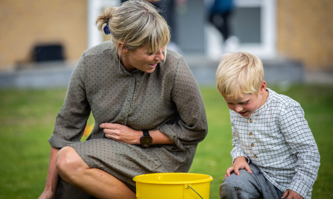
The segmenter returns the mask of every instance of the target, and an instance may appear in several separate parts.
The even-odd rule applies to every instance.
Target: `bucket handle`
[[[186,186],[188,187],[194,191],[201,199],[203,199],[203,197],[200,197],[202,196],[189,185]]]

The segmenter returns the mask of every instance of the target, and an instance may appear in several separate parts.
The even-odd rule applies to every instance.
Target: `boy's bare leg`
[[[60,150],[57,156],[57,164],[56,164],[58,172],[62,179],[70,184],[75,187],[91,195],[101,199],[105,198],[118,199],[136,199],[135,193],[131,190],[122,182],[116,178],[109,174],[99,169],[91,168],[87,165],[72,147],[65,147]]]

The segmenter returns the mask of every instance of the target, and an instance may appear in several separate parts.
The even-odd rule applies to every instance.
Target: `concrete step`
[[[282,83],[303,83],[305,80],[305,74],[304,67],[301,62],[296,62],[279,58],[281,59],[262,60],[264,68],[266,82],[271,84]],[[215,75],[217,68],[219,64],[219,61],[210,59],[206,57],[198,55],[199,56],[192,55],[190,56],[184,56],[184,58],[188,64],[192,71],[195,77],[199,84],[204,85],[215,85]]]
[[[76,63],[77,62],[46,62],[44,63],[24,65],[24,69],[9,71],[0,73],[0,88],[39,88],[62,87],[67,87],[72,72]],[[318,72],[314,73],[309,73],[305,71],[303,66],[301,63],[283,59],[279,59],[267,60],[263,60],[265,75],[265,79],[268,84],[304,83],[304,82],[333,84],[333,73],[322,73]],[[203,55],[185,55],[184,58],[192,71],[199,85],[204,86],[215,86],[215,75],[219,62],[220,61],[210,59]]]

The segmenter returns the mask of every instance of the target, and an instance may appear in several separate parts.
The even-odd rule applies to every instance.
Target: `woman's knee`
[[[59,175],[64,178],[65,176],[65,178],[69,176],[74,175],[78,172],[85,166],[83,161],[81,158],[73,148],[68,146],[63,148],[58,152],[56,160],[56,167]]]

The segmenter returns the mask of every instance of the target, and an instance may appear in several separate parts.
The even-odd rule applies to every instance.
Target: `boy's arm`
[[[233,148],[230,153],[231,154],[233,163],[234,163],[236,158],[240,156],[242,156],[246,158],[248,164],[250,161],[250,160],[246,155],[241,146],[239,139],[239,135],[237,131],[233,126],[232,124],[232,144]]]
[[[319,151],[311,131],[305,118],[304,117],[304,112],[298,102],[287,107],[283,112],[280,117],[280,123],[281,131],[284,135],[287,142],[292,152],[297,158],[295,169],[295,174],[290,185],[286,188],[294,191],[298,193],[304,198],[313,185],[317,177],[318,172],[320,164],[320,158]]]

